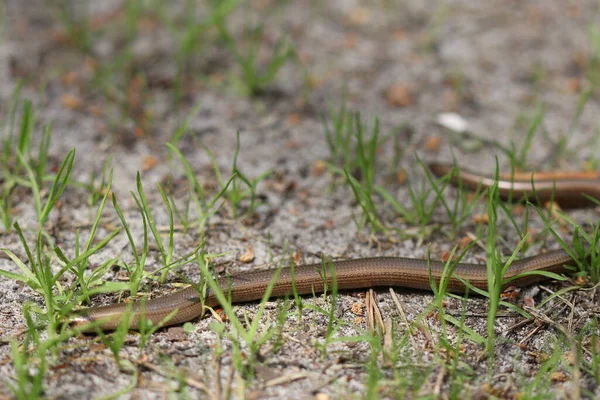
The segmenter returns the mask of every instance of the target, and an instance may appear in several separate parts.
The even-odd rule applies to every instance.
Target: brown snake
[[[546,173],[516,173],[513,180],[508,176],[501,176],[498,180],[498,192],[500,197],[505,200],[511,198],[515,200],[527,198],[531,201],[542,203],[553,200],[564,207],[573,207],[586,206],[594,204],[587,196],[600,200],[600,179],[596,173],[576,172],[569,173],[561,172],[550,172]],[[495,182],[495,178],[482,176],[468,171],[461,170],[450,176],[451,182],[455,184],[460,184],[470,190],[485,189]],[[453,172],[453,166],[449,164],[432,163],[427,166],[436,176],[441,177]]]
[[[445,262],[395,257],[376,257],[334,261],[327,264],[333,267],[337,288],[341,290],[380,287],[401,287],[430,290],[429,272],[437,283],[444,274]],[[142,311],[147,321],[164,326],[179,324],[201,316],[205,306],[212,307],[220,305],[214,294],[207,290],[204,305],[198,292],[193,286],[165,296],[148,300],[143,307],[141,302],[132,303],[129,328],[138,329]],[[293,294],[294,290],[300,295],[323,292],[325,285],[332,285],[332,274],[323,274],[323,265],[319,263],[294,267],[294,274],[290,268],[282,268],[272,290],[271,297],[279,297]],[[562,249],[514,261],[503,276],[510,286],[524,286],[548,279],[545,275],[534,274],[519,275],[535,271],[564,272],[566,265],[573,263],[573,259]],[[584,204],[583,193],[600,199],[600,180],[568,176],[534,181],[538,201],[553,199],[571,204]],[[258,270],[219,279],[219,285],[232,303],[254,301],[262,298],[266,289],[274,276],[276,270]],[[96,322],[98,330],[114,330],[128,307],[125,303],[81,309],[70,319],[71,325],[78,326]],[[487,272],[484,265],[459,263],[448,281],[448,290],[457,293],[465,293],[465,280],[478,289],[488,290]],[[500,196],[507,197],[512,189],[514,198],[519,198],[532,191],[531,179],[518,181],[499,180]],[[459,179],[469,188],[484,187],[493,183],[493,179],[461,172]],[[453,169],[450,165],[432,164],[429,168],[438,176],[445,175]],[[172,316],[167,322],[162,321],[173,312]]]

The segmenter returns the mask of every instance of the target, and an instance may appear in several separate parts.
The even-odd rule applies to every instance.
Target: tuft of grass
[[[20,125],[17,133],[15,123],[19,109],[22,85],[18,85],[11,97],[11,104],[8,116],[8,123],[5,129],[6,135],[2,144],[3,149],[1,162],[3,177],[1,198],[0,215],[6,230],[10,229],[13,221],[12,214],[12,192],[17,186],[31,187],[30,181],[25,177],[26,171],[30,172],[30,176],[34,176],[38,188],[43,180],[48,157],[48,146],[51,129],[47,127],[44,129],[37,158],[37,166],[33,163],[32,145],[31,140],[37,118],[33,111],[31,101],[23,100],[22,105]],[[15,155],[21,155],[15,159]]]
[[[419,246],[436,226],[430,225],[438,205],[441,202],[451,222],[452,230],[450,235],[452,239],[471,216],[482,193],[470,198],[462,192],[451,205],[444,195],[444,190],[448,185],[449,177],[441,180],[439,185],[424,164],[417,158],[424,171],[424,178],[419,181],[409,179],[406,184],[410,201],[410,207],[399,202],[386,185],[376,183],[375,177],[381,174],[381,156],[376,153],[389,137],[380,135],[379,122],[375,119],[371,132],[361,120],[360,115],[348,112],[343,102],[338,109],[330,108],[328,120],[323,119],[322,124],[332,160],[327,164],[330,171],[345,178],[345,182],[349,185],[362,212],[361,219],[354,219],[360,231],[368,224],[372,236],[378,233],[384,233],[390,240],[392,232],[403,238],[413,235],[398,229],[392,230],[380,219],[374,195],[381,197],[385,203],[390,204],[403,222],[420,227],[418,234]],[[401,160],[395,144],[393,159],[396,164]]]
[[[200,110],[202,104],[199,103],[195,106],[194,106],[183,120],[181,124],[179,124],[177,128],[171,137],[167,142],[175,147],[184,137],[188,131],[189,125],[193,118],[197,115]]]
[[[568,137],[573,134],[579,123],[584,110],[594,91],[592,87],[587,87],[582,90],[579,97],[575,113],[571,121],[566,137]]]
[[[14,228],[20,239],[27,257],[28,265],[17,257],[14,253],[7,249],[0,249],[4,253],[14,262],[21,271],[20,275],[8,271],[0,270],[0,275],[25,283],[32,289],[43,296],[46,310],[41,310],[36,307],[31,309],[47,322],[47,338],[43,346],[38,346],[43,350],[42,354],[51,349],[56,354],[56,344],[64,340],[59,338],[63,336],[56,333],[66,312],[71,309],[72,305],[65,307],[65,300],[69,300],[73,297],[65,291],[60,283],[60,279],[66,271],[70,270],[76,263],[80,262],[106,245],[115,235],[110,235],[93,248],[90,249],[64,265],[57,273],[53,273],[51,260],[52,254],[63,255],[58,246],[51,252],[44,251],[42,236],[42,231],[38,232],[33,252],[28,244],[19,225],[16,221]],[[19,366],[27,364],[27,358],[21,358]],[[29,308],[25,307],[24,311],[27,319],[29,314]],[[30,336],[37,340],[37,331],[33,337],[30,331]],[[21,387],[18,391],[24,393],[25,388]],[[37,391],[37,384],[30,390]],[[28,326],[32,326],[28,321]]]
[[[73,305],[65,307],[71,297],[60,284],[60,280],[66,271],[70,270],[79,273],[75,265],[87,265],[88,258],[104,247],[118,234],[119,230],[113,232],[92,247],[90,240],[83,253],[79,254],[72,260],[68,260],[60,248],[56,247],[50,252],[45,252],[42,238],[44,234],[39,230],[33,251],[28,244],[24,234],[19,224],[15,221],[14,228],[20,240],[27,257],[27,264],[21,260],[11,251],[5,248],[0,249],[4,253],[14,262],[21,272],[15,273],[0,269],[0,275],[15,280],[22,282],[43,296],[46,307],[45,317],[48,321],[48,328],[49,336],[52,337],[60,324],[60,317],[70,310]],[[60,270],[56,273],[52,273],[51,262],[53,252],[58,257],[62,264]],[[80,285],[85,284],[87,289],[93,284],[99,284],[99,277],[92,274],[91,278],[81,280]],[[109,287],[118,284],[106,284],[101,290],[105,290]],[[98,221],[96,221],[91,237],[93,238]],[[109,260],[104,268],[104,272],[111,264]],[[61,309],[65,309],[59,315],[56,311]],[[88,297],[89,293],[84,293],[84,297]]]
[[[363,186],[347,171],[345,171],[347,181],[353,192],[357,202],[362,211],[362,219],[353,218],[359,231],[363,229],[367,223],[370,229],[371,236],[374,237],[377,232],[381,232],[385,234],[390,238],[389,234],[389,230],[379,218],[377,209],[373,200],[372,193],[370,193],[368,189]]]
[[[331,155],[331,162],[327,163],[329,170],[335,174],[345,178],[345,182],[349,185],[362,212],[362,217],[355,220],[358,230],[362,230],[368,224],[372,237],[377,233],[383,233],[391,240],[390,230],[379,218],[377,208],[373,199],[376,192],[386,198],[391,198],[390,194],[382,187],[375,184],[375,180],[377,168],[377,151],[382,142],[380,134],[379,120],[375,118],[372,129],[367,135],[368,127],[362,121],[359,113],[352,114],[347,111],[343,102],[337,111],[331,107],[330,114],[331,126],[327,120],[322,119],[322,124]],[[396,202],[398,209],[405,217],[409,214],[405,209]]]
[[[453,240],[464,225],[471,218],[476,207],[484,192],[480,190],[475,190],[472,194],[464,190],[462,182],[458,180],[458,187],[453,204],[451,204],[444,192],[449,185],[450,179],[457,171],[454,169],[445,176],[439,179],[439,183],[434,178],[426,165],[419,159],[417,159],[422,167],[425,176],[427,180],[436,194],[436,198],[426,212],[419,212],[422,230],[425,234],[424,228],[431,218],[437,204],[441,203],[449,219],[451,228],[450,240]],[[423,210],[420,205],[425,203],[424,199],[417,203],[411,194],[414,210]]]
[[[124,230],[128,238],[129,243],[134,259],[134,263],[133,267],[123,261],[123,267],[126,269],[129,279],[131,295],[135,296],[139,288],[141,281],[145,275],[145,264],[148,253],[148,225],[146,213],[141,212],[143,231],[142,241],[143,241],[141,249],[139,251],[130,229],[129,225],[117,201],[116,195],[113,192],[112,197],[113,206],[120,220]]]
[[[167,185],[166,183],[167,190],[166,194],[172,210],[179,223],[182,225],[183,233],[187,233],[189,231],[191,223],[190,207],[192,199],[193,198],[189,195],[184,201],[183,209],[180,209],[176,202],[175,197],[174,191],[172,183],[172,177],[170,174],[167,178]]]
[[[245,312],[241,320],[228,299],[227,293],[223,291],[219,282],[212,276],[207,259],[214,257],[206,254],[201,249],[197,258],[202,280],[218,300],[226,315],[231,325],[232,333],[226,333],[224,323],[215,321],[210,324],[211,329],[220,337],[226,336],[231,341],[233,353],[232,357],[236,370],[240,372],[245,379],[251,379],[254,375],[260,349],[273,338],[277,331],[271,328],[269,324],[263,325],[261,319],[265,312],[267,304],[282,267],[276,270],[264,293],[257,312],[250,320]]]
[[[248,39],[235,39],[228,28],[228,21],[224,18],[215,18],[215,24],[219,37],[231,55],[241,72],[240,77],[234,81],[244,95],[255,96],[264,91],[267,87],[273,83],[279,71],[287,61],[296,59],[296,53],[293,45],[284,39],[277,40],[272,54],[269,60],[264,65],[259,59],[259,55],[261,47],[264,41],[264,25],[261,23],[253,27],[247,28],[244,36]],[[219,4],[222,2],[218,1],[213,4]]]
[[[600,84],[600,27],[596,24],[591,24],[589,28],[589,32],[591,48],[591,52],[590,56],[589,65],[586,71],[586,75],[587,79],[591,85],[591,88],[594,92]]]
[[[573,229],[572,243],[569,245],[553,227],[553,222],[550,217],[544,214],[541,210],[537,209],[538,214],[544,223],[546,228],[563,249],[567,252],[575,262],[575,268],[573,272],[576,276],[589,276],[594,283],[600,282],[600,223],[594,223],[591,234],[582,229],[572,218],[561,212],[557,212],[560,220],[565,221],[571,225]],[[598,200],[590,199],[596,202]]]
[[[209,148],[203,146],[211,162],[215,176],[224,195],[228,199],[228,203],[231,209],[232,218],[240,218],[239,209],[242,202],[248,198],[249,204],[246,213],[243,215],[253,212],[256,206],[256,190],[258,183],[262,181],[272,174],[273,170],[268,170],[261,174],[256,178],[251,180],[239,169],[237,164],[240,151],[240,132],[236,133],[236,142],[235,151],[233,156],[232,169],[232,174],[229,181],[225,181],[215,158]],[[241,188],[245,185],[245,189]]]
[[[432,224],[433,217],[441,198],[441,194],[443,190],[436,185],[432,187],[429,184],[427,179],[421,179],[415,183],[409,179],[406,184],[411,207],[407,207],[398,201],[395,196],[388,191],[384,186],[376,185],[375,192],[381,196],[386,203],[390,204],[403,221],[411,225],[420,227],[416,236],[418,239],[418,245],[422,244],[427,236],[436,228]],[[396,233],[401,237],[406,237],[415,236],[414,234],[408,234],[396,228]],[[458,218],[452,218],[453,221],[458,221]],[[447,186],[447,183],[442,183],[443,187]],[[434,182],[430,178],[429,182]]]
[[[134,123],[141,132],[152,128],[152,112],[146,98],[151,95],[152,83],[146,79],[147,73],[142,66],[148,63],[148,59],[141,59],[135,47],[140,38],[146,35],[143,22],[150,19],[157,25],[152,34],[159,31],[162,36],[172,39],[173,47],[166,52],[157,53],[152,56],[172,60],[177,72],[173,82],[166,82],[173,87],[168,91],[174,100],[175,110],[185,109],[188,89],[194,82],[211,80],[206,71],[206,54],[211,54],[211,50],[224,47],[230,57],[231,65],[226,68],[240,70],[232,74],[231,84],[245,95],[256,96],[273,84],[282,67],[287,63],[298,60],[294,47],[286,38],[277,40],[272,53],[266,60],[261,55],[268,40],[265,36],[263,23],[258,24],[238,33],[238,29],[232,29],[231,15],[245,3],[239,0],[212,0],[203,4],[193,1],[184,1],[181,7],[174,7],[170,2],[162,0],[127,0],[114,12],[99,16],[90,14],[88,0],[77,2],[61,0],[51,6],[58,24],[62,25],[68,44],[74,47],[80,54],[81,58],[93,61],[93,76],[84,82],[84,90],[99,95],[109,107],[106,118],[118,133],[123,122]],[[96,43],[103,40],[112,43],[113,51],[110,57],[98,53]]]
[[[138,191],[139,199],[133,192],[131,193],[138,208],[139,214],[142,220],[142,244],[139,250],[126,218],[116,199],[116,195],[112,194],[113,206],[120,220],[129,242],[134,260],[133,265],[127,263],[122,261],[118,264],[123,266],[126,270],[129,278],[129,287],[132,297],[136,295],[143,279],[153,278],[156,274],[161,274],[161,281],[165,279],[167,273],[188,262],[195,254],[198,250],[198,248],[187,254],[177,259],[173,259],[174,237],[173,216],[170,210],[170,203],[166,196],[163,189],[159,186],[159,190],[170,217],[169,236],[169,242],[165,249],[159,230],[156,226],[141,184],[140,178],[138,173]],[[151,231],[159,249],[163,262],[163,266],[152,272],[145,270],[146,260],[149,253],[149,230]]]
[[[112,161],[112,155],[109,155],[105,162],[101,174],[100,172],[99,182],[96,187],[97,176],[95,170],[90,174],[90,178],[86,188],[89,192],[88,200],[88,204],[90,207],[95,205],[99,200],[104,198],[105,194],[109,192],[111,183],[110,181],[112,178],[112,171],[109,167]]]
[[[498,202],[499,206],[502,210],[506,218],[508,219],[519,238],[520,242],[523,242],[523,250],[525,250],[529,247],[530,241],[526,239],[529,233],[530,207],[531,203],[526,202],[526,206],[524,207],[524,211],[522,221],[522,226],[519,225],[514,215],[513,208],[511,203]]]
[[[45,352],[45,347],[29,310],[27,303],[23,308],[27,329],[24,340],[20,345],[15,341],[11,341],[10,345],[12,358],[12,363],[15,371],[14,378],[14,382],[10,382],[4,379],[6,385],[17,399],[29,399],[42,397],[43,391],[43,380],[48,368],[48,361]]]
[[[29,179],[40,228],[42,228],[48,218],[50,213],[55,206],[58,200],[69,183],[69,179],[73,168],[73,164],[75,156],[75,149],[72,149],[67,155],[58,171],[53,182],[46,201],[42,208],[42,197],[40,185],[33,170],[26,161],[23,155],[19,150],[17,153],[17,157],[27,172]]]
[[[526,171],[528,169],[527,164],[527,157],[532,145],[534,136],[544,119],[544,111],[543,104],[539,103],[533,115],[529,118],[528,125],[521,148],[518,154],[514,143],[511,143],[511,149],[504,152],[508,157],[512,166],[522,171]]]
[[[428,269],[429,275],[430,286],[433,293],[434,300],[427,308],[428,312],[435,310],[438,314],[441,325],[441,337],[446,345],[447,349],[455,351],[457,349],[451,349],[446,339],[448,335],[446,324],[448,322],[459,328],[459,336],[460,341],[464,337],[475,343],[480,344],[484,343],[485,339],[475,331],[464,324],[464,314],[460,321],[449,315],[445,311],[445,302],[449,281],[453,274],[455,269],[465,254],[475,245],[472,243],[457,257],[455,257],[457,248],[456,246],[452,249],[446,262],[440,280],[436,282],[432,274],[430,264]],[[432,262],[428,255],[428,263]],[[465,298],[468,296],[469,292],[467,291]]]
[[[495,332],[494,327],[499,305],[502,288],[503,270],[500,257],[496,250],[497,222],[497,204],[499,203],[498,184],[498,168],[496,168],[494,184],[489,187],[487,195],[488,197],[487,204],[488,210],[488,236],[486,252],[486,266],[488,281],[488,293],[489,305],[487,323],[487,340],[485,350],[488,356],[491,368],[494,357]]]
[[[133,366],[127,360],[122,358],[120,353],[126,342],[128,331],[129,333],[129,324],[133,314],[132,311],[133,303],[129,303],[119,321],[119,323],[114,331],[109,335],[100,330],[96,332],[99,336],[101,340],[110,350],[117,365],[123,370],[127,370],[130,372],[135,372]]]
[[[321,264],[322,266],[319,272],[324,286],[323,296],[327,296],[330,292],[329,311],[321,308],[322,307],[306,305],[305,308],[314,310],[326,316],[327,318],[327,326],[324,339],[321,341],[314,340],[314,344],[321,354],[322,359],[326,358],[328,346],[334,341],[343,341],[343,338],[334,338],[334,335],[337,331],[340,325],[337,320],[335,311],[337,302],[338,294],[337,276],[333,267],[332,263],[322,259]],[[331,284],[327,283],[331,280]]]
[[[178,156],[184,168],[184,173],[187,177],[190,188],[189,193],[190,202],[194,204],[196,209],[196,216],[197,220],[193,223],[198,227],[198,232],[202,233],[209,218],[217,212],[221,205],[217,205],[224,195],[232,181],[235,179],[235,175],[231,176],[228,181],[221,185],[219,192],[209,199],[206,195],[204,190],[191,166],[185,157],[176,147],[167,142],[168,149]],[[180,222],[190,226],[189,222],[190,218],[188,212],[179,218]],[[175,209],[175,215],[182,215],[178,209]],[[185,208],[189,211],[189,207]]]
[[[209,217],[215,214],[225,201],[229,205],[232,218],[239,218],[253,212],[257,205],[257,185],[272,174],[273,170],[268,170],[253,179],[248,178],[238,167],[238,159],[240,152],[240,136],[239,131],[236,136],[236,145],[232,165],[232,175],[225,181],[223,174],[213,154],[210,149],[202,145],[208,156],[212,166],[215,177],[219,185],[219,191],[212,198],[208,199],[191,166],[183,154],[172,144],[167,143],[168,149],[178,157],[183,165],[185,174],[191,187],[189,199],[183,212],[172,203],[174,212],[180,222],[186,226],[190,226],[189,203],[195,204],[196,208],[197,219],[195,223],[201,233]],[[243,202],[248,202],[246,210],[241,214],[240,209]],[[216,203],[223,199],[220,205]]]
[[[95,217],[89,233],[88,239],[82,253],[80,247],[80,234],[79,230],[76,231],[75,246],[75,260],[69,260],[65,255],[60,248],[56,247],[55,252],[64,266],[68,268],[76,277],[77,283],[82,292],[83,296],[86,296],[86,302],[89,302],[89,288],[103,285],[103,277],[107,270],[117,262],[117,258],[110,259],[101,264],[100,267],[95,269],[90,275],[86,277],[86,273],[89,262],[89,257],[100,249],[96,246],[93,246],[100,223],[101,218],[111,189],[113,175],[112,170],[109,175],[105,193],[97,209]],[[108,245],[109,241],[120,233],[121,229],[115,229],[108,237],[100,242]],[[81,258],[81,254],[86,255]]]
[[[89,18],[89,5],[88,1],[82,1],[75,3],[67,0],[63,0],[54,3],[54,13],[57,19],[63,25],[67,38],[78,48],[85,54],[91,53],[94,43],[94,39],[97,35],[93,34]]]
[[[146,221],[152,233],[162,259],[164,269],[161,278],[161,282],[164,282],[168,271],[166,267],[170,266],[173,255],[174,245],[174,216],[171,204],[160,183],[157,183],[158,188],[169,217],[169,239],[166,247],[154,220],[154,218],[143,188],[139,171],[138,170],[136,177],[137,189],[138,197],[133,193],[131,193],[136,203],[144,221]]]
[[[332,128],[325,119],[321,119],[327,143],[330,150],[332,163],[329,163],[329,168],[335,173],[341,176],[347,171],[363,184],[371,196],[373,192],[377,156],[376,152],[382,143],[380,133],[378,118],[375,118],[371,132],[367,135],[368,127],[362,121],[359,113],[352,114],[347,111],[343,102],[337,112],[330,107],[330,117]]]

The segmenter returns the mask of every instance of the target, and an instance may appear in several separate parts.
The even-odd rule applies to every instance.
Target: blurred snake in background
[[[437,283],[444,276],[446,263],[442,262],[396,257],[376,257],[343,260],[276,269],[245,272],[217,280],[223,292],[229,295],[229,300],[233,303],[261,300],[275,275],[279,274],[272,287],[271,298],[296,294],[302,295],[323,292],[325,286],[331,287],[334,277],[338,289],[343,290],[383,287],[401,287],[426,290],[431,290],[430,275]],[[89,329],[114,330],[129,308],[129,329],[139,329],[142,320],[150,321],[154,325],[166,326],[179,324],[200,317],[206,307],[218,306],[219,302],[214,294],[208,289],[204,299],[193,286],[168,295],[129,305],[122,303],[105,306],[85,308],[77,311],[69,318],[70,326],[94,326]],[[588,197],[600,199],[600,181],[595,174],[579,173],[520,173],[507,178],[501,177],[498,181],[498,191],[501,198],[518,200],[526,197],[537,202],[555,201],[563,206],[580,206],[592,203]],[[575,262],[565,250],[557,250],[514,261],[504,276],[505,283],[523,287],[549,278],[539,274],[521,274],[537,271],[560,273],[565,272],[565,266]],[[477,288],[487,291],[488,285],[486,265],[458,263],[448,281],[448,291],[462,294],[466,291],[465,281]],[[432,173],[439,177],[448,176],[452,184],[459,184],[471,190],[484,189],[495,183],[496,179],[458,170],[449,164],[431,163],[429,167]]]

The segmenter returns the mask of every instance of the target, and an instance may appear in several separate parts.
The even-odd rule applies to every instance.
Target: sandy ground
[[[159,84],[144,92],[144,106],[154,115],[141,134],[117,106],[76,79],[74,83],[63,78],[70,72],[82,77],[89,72],[79,53],[50,33],[58,29],[47,8],[7,1],[7,27],[0,51],[0,93],[6,100],[20,78],[26,79],[24,95],[32,100],[42,123],[53,122],[52,157],[60,161],[73,146],[77,149],[74,177],[85,182],[112,155],[113,189],[130,219],[135,235],[141,235],[141,224],[129,192],[135,188],[135,172],[139,170],[160,226],[169,224],[155,184],[171,173],[182,188],[186,184],[178,160],[168,158],[164,143],[178,126],[180,116],[200,104],[180,147],[203,183],[216,184],[210,161],[200,143],[211,149],[223,171],[229,174],[237,130],[241,133],[240,171],[253,178],[272,168],[273,174],[257,188],[261,204],[250,220],[231,220],[226,208],[211,219],[206,235],[207,252],[229,252],[217,261],[230,261],[229,271],[240,271],[276,261],[286,244],[306,261],[316,261],[319,254],[348,257],[391,255],[424,258],[429,242],[433,258],[440,258],[465,235],[478,229],[470,219],[453,241],[440,229],[420,243],[415,237],[375,246],[352,220],[360,212],[349,187],[336,183],[330,172],[319,173],[319,161],[330,157],[321,121],[331,104],[337,107],[345,97],[348,109],[360,112],[365,121],[380,118],[382,134],[398,137],[402,156],[399,165],[393,165],[392,139],[379,149],[379,183],[386,183],[401,203],[409,205],[408,185],[384,179],[405,170],[410,182],[422,182],[424,173],[415,159],[458,162],[474,170],[493,173],[497,156],[501,169],[510,166],[507,156],[484,140],[521,148],[527,127],[521,121],[543,103],[545,113],[541,128],[534,138],[526,161],[531,169],[580,169],[597,164],[598,96],[593,94],[574,129],[570,128],[581,92],[587,86],[586,71],[592,64],[590,30],[600,26],[598,1],[374,1],[366,5],[341,0],[324,2],[294,1],[269,11],[271,1],[252,2],[233,21],[267,16],[266,36],[270,42],[287,33],[303,64],[286,64],[268,93],[251,100],[225,85],[212,84],[235,70],[219,51],[205,52],[198,62],[206,80],[186,85],[185,100],[178,107]],[[301,324],[293,315],[285,324],[284,343],[275,353],[266,349],[254,382],[245,389],[248,398],[314,398],[319,392],[334,398],[365,395],[366,375],[360,365],[368,361],[368,344],[334,343],[324,358],[309,342],[324,338],[326,318],[308,310]],[[50,398],[98,398],[128,386],[133,376],[118,369],[107,349],[92,343],[90,337],[71,340],[45,376],[45,395]],[[217,378],[226,384],[232,364],[227,341],[217,377],[213,351],[216,339],[207,319],[195,321],[193,333],[177,336],[165,330],[153,335],[145,350],[150,363],[168,368],[171,364],[214,389]],[[527,378],[540,367],[531,360],[533,353],[544,350],[558,332],[547,327],[534,334],[523,349],[513,345],[530,332],[531,326],[509,332],[506,342],[499,340],[494,384],[509,388],[505,396],[514,396],[506,380]],[[87,238],[92,213],[83,189],[67,188],[61,207],[50,216],[57,244],[68,254],[73,254],[76,228]],[[135,41],[136,56],[144,62],[147,81],[173,80],[172,39],[150,30]],[[22,303],[31,301],[42,304],[42,299],[22,284],[0,279],[0,335],[7,338],[23,329]],[[164,398],[173,381],[140,366],[141,378],[129,398]],[[337,313],[348,325],[340,329],[340,335],[355,335],[367,326],[351,311],[353,304],[365,302],[360,292],[340,295]],[[464,357],[474,370],[467,394],[477,396],[486,380],[486,366],[475,361],[482,348],[468,343]],[[22,191],[14,214],[33,241],[36,224],[33,203],[27,191]],[[435,124],[438,114],[456,111],[470,123],[470,136],[459,136]],[[397,290],[410,320],[433,299],[427,293]],[[126,238],[121,234],[91,260],[95,264],[117,255],[131,261]],[[192,250],[202,239],[196,232],[176,234],[175,254],[180,256]],[[501,251],[509,255],[518,240],[506,218],[501,221]],[[382,313],[398,321],[398,313],[387,290],[376,294]],[[396,218],[391,207],[380,202],[384,222],[410,232],[414,228]],[[409,394],[412,398],[434,393],[438,369],[432,369],[421,388]],[[21,257],[25,257],[15,232],[2,232],[0,242]],[[116,50],[110,37],[99,40],[93,52],[108,61]],[[0,343],[0,377],[11,376],[10,347]],[[568,211],[580,225],[597,220],[597,209]],[[529,248],[528,255],[557,246],[550,237]],[[484,335],[485,317],[468,317],[466,324]],[[553,383],[558,398],[572,391],[572,381]],[[136,335],[131,335],[123,352],[134,358],[138,353]],[[575,316],[583,316],[586,302],[595,303],[592,294],[576,303]],[[248,245],[256,252],[253,264],[238,262]],[[469,311],[485,314],[485,300],[470,300]],[[264,318],[267,327],[277,318],[277,302],[273,302]],[[519,319],[499,318],[496,332],[500,334]],[[74,95],[85,104],[74,108],[65,106],[64,95]],[[411,361],[427,363],[429,354],[422,346]],[[188,265],[177,272],[196,280],[197,267]],[[105,211],[106,224],[119,224],[112,207]],[[159,266],[159,253],[151,251],[147,268]],[[480,262],[486,253],[477,248],[466,258]],[[592,381],[584,378],[580,383],[593,393],[600,394]],[[270,386],[266,383],[279,376],[290,377],[289,382]],[[205,396],[189,385],[185,390],[191,399]],[[0,268],[16,272],[16,266],[3,257]],[[434,218],[437,223],[449,223],[441,207]],[[251,317],[258,308],[251,303],[240,309]],[[95,304],[114,302],[115,296],[98,296]],[[449,311],[460,314],[460,302],[450,300]],[[544,225],[534,216],[529,227],[535,232]],[[539,289],[526,289],[521,295],[539,296]],[[305,302],[327,306],[326,299],[309,299]],[[425,320],[435,332],[440,328],[435,320]],[[150,285],[144,289],[159,293],[162,289]],[[417,345],[424,346],[425,337],[417,337]],[[109,12],[105,10],[89,10],[98,15]],[[559,152],[564,139],[567,151]],[[242,387],[236,376],[233,387]],[[181,280],[172,275],[169,284]],[[385,389],[381,395],[395,397]],[[92,106],[103,110],[97,116]],[[106,278],[116,278],[114,270]]]

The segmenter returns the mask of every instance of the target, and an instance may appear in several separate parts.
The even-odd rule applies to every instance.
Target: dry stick
[[[413,349],[417,350],[417,345],[413,335],[412,330],[400,301],[395,291],[391,288],[389,290],[393,300],[395,304],[399,311],[402,321],[405,325],[408,332],[409,338],[411,340],[413,347]]]
[[[432,346],[429,348],[434,348],[438,345],[437,344],[431,332],[431,330],[429,326],[425,323],[418,323],[416,325],[420,332],[425,336],[426,340],[426,345]]]
[[[393,349],[392,323],[392,319],[388,316],[386,317],[384,322],[385,324],[385,330],[383,342],[383,346],[384,350],[383,354],[384,360],[384,366],[389,367],[393,366],[393,360],[391,356]]]
[[[533,318],[527,318],[525,319],[520,321],[514,324],[506,329],[506,333],[509,333],[533,321]]]
[[[236,382],[237,382],[236,387],[236,394],[237,398],[245,398],[246,389],[247,383],[244,379],[240,373],[234,375],[233,373],[231,376],[233,380],[233,376],[237,377]]]
[[[214,359],[215,381],[215,392],[213,396],[214,400],[219,400],[223,398],[221,396],[222,392],[221,381],[220,377],[221,367],[221,356],[222,352],[218,351]],[[220,337],[218,340],[220,343]]]
[[[310,388],[310,393],[315,397],[320,391],[322,389],[339,379],[341,377],[345,375],[343,371],[342,372],[343,367],[347,367],[346,365],[342,366],[338,364],[331,367],[326,371],[331,375],[325,381],[311,389]],[[363,369],[364,364],[358,367]]]
[[[235,369],[232,367],[230,367],[228,376],[226,382],[226,387],[225,385],[226,390],[223,399],[230,399],[231,397],[232,388],[232,384],[235,372]]]
[[[367,320],[368,330],[371,335],[374,333],[374,320],[373,311],[371,305],[371,299],[369,296],[369,292],[367,292],[365,299],[366,306],[367,312]]]
[[[385,334],[385,328],[382,317],[381,312],[377,305],[375,293],[373,289],[369,289],[367,293],[366,300],[368,310],[369,324],[370,333],[373,334],[375,330],[374,323],[376,321],[381,333]]]
[[[446,373],[446,369],[444,365],[442,365],[438,374],[436,380],[433,390],[434,397],[439,397],[441,390],[441,386],[443,382],[443,379]]]
[[[532,329],[519,343],[519,346],[523,344],[527,341],[544,326],[542,325],[538,325]],[[518,325],[523,326],[525,323],[532,322],[538,319],[534,318],[536,317],[532,317],[522,321],[524,323],[518,323],[514,325],[508,329],[509,331],[514,327]],[[562,309],[557,312],[559,316],[562,312],[567,306],[566,304]]]
[[[532,329],[532,330],[517,344],[522,345],[527,341],[544,326],[542,325],[538,325]],[[533,318],[529,320],[533,320]]]
[[[271,379],[265,383],[264,387],[270,387],[288,383],[290,383],[297,380],[309,378],[309,374],[305,372],[296,372],[298,373],[294,373]]]
[[[568,319],[568,323],[567,328],[570,333],[572,330],[574,314],[575,306],[570,300],[566,299],[560,295],[555,297],[562,301],[565,305],[565,306],[570,308],[570,311]],[[541,289],[551,294],[551,295],[555,295],[555,292],[544,286],[540,286]]]
[[[9,336],[5,337],[0,337],[0,346],[2,345],[6,345],[10,344],[14,340],[18,341],[21,336],[28,332],[28,330],[24,328],[23,328],[13,333]]]
[[[511,326],[506,329],[506,333],[508,333],[529,323],[534,321],[536,319],[532,317],[530,317],[518,322]],[[568,305],[565,305],[562,309],[556,312],[559,316],[562,312]],[[547,289],[542,286],[543,289],[549,290]]]
[[[467,312],[454,312],[446,311],[445,314],[448,315],[455,317],[462,317],[463,315],[466,317],[483,318],[487,318],[489,314],[485,313]],[[498,312],[496,316],[498,318],[512,318],[520,316],[521,315],[515,312]]]
[[[308,345],[307,344],[306,342],[298,339],[292,336],[285,333],[283,333],[282,336],[283,337],[288,341],[292,341],[297,344],[306,349],[312,349],[312,347]]]
[[[166,378],[170,378],[162,369],[157,366],[146,361],[132,360],[128,360],[142,366]],[[192,378],[187,377],[183,379],[187,385],[191,387],[195,388],[204,392],[205,394],[210,395],[208,387],[202,383]]]
[[[466,234],[467,237],[472,241],[479,247],[485,251],[486,249],[487,251],[486,246],[481,240],[478,236],[473,233],[469,231],[467,231]]]

